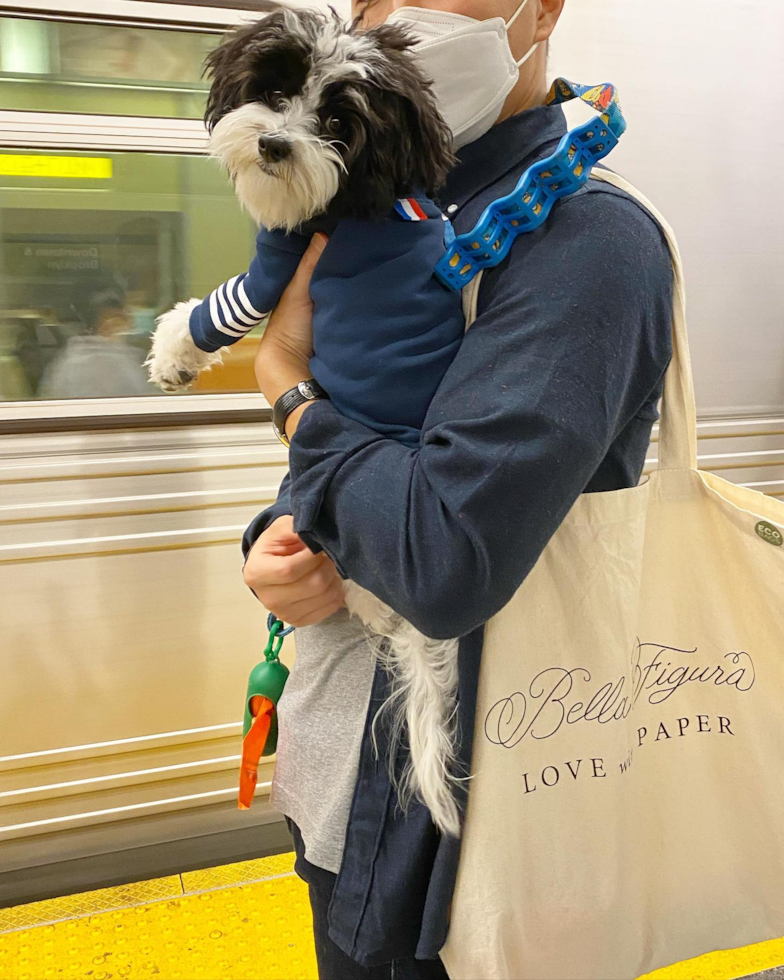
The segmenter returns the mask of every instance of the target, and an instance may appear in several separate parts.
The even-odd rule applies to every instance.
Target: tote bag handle
[[[673,288],[672,359],[666,374],[660,415],[658,465],[659,469],[697,469],[696,409],[685,313],[685,296],[682,265],[679,250],[672,230],[664,218],[644,196],[626,180],[609,170],[594,168],[590,178],[604,181],[626,192],[648,210],[663,232],[671,251],[674,277]],[[463,304],[467,330],[476,318],[478,295],[483,272],[481,272],[463,289]]]
[[[673,355],[666,374],[660,415],[658,463],[659,469],[697,469],[696,407],[690,354],[686,326],[684,277],[679,249],[671,227],[653,205],[625,179],[608,170],[595,168],[591,177],[607,182],[627,193],[647,209],[659,225],[668,243],[672,257],[674,278],[673,287],[673,318],[672,333]]]

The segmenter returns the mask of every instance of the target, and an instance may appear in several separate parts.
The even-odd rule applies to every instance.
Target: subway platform
[[[284,854],[1,909],[0,910],[0,980],[197,980],[317,980],[306,885],[293,872],[294,854]],[[784,980],[784,938],[741,949],[714,952],[649,974],[639,980],[732,980],[736,978]]]

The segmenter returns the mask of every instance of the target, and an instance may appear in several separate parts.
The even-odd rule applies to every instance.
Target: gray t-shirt
[[[307,861],[337,875],[340,869],[350,808],[356,784],[361,744],[374,675],[374,658],[362,623],[342,609],[319,625],[297,629],[294,633],[297,658],[278,706],[279,735],[272,794],[272,804],[297,824],[301,832]]]

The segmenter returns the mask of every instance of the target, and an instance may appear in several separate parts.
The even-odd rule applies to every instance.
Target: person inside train
[[[144,354],[140,349],[125,342],[132,329],[132,321],[127,309],[124,291],[113,281],[91,279],[75,283],[72,307],[84,332],[71,337],[45,370],[38,391],[39,397],[53,399],[89,397],[109,397],[147,395],[153,393],[142,365]]]
[[[12,317],[0,316],[0,401],[25,400],[32,396],[32,387],[19,355],[20,339],[24,334],[25,325]]]
[[[286,418],[290,471],[275,502],[246,531],[244,580],[268,609],[297,628],[297,661],[279,706],[279,736],[272,802],[284,813],[295,842],[298,873],[308,882],[321,980],[446,977],[441,960],[459,855],[459,840],[438,834],[422,803],[397,808],[387,767],[375,759],[371,721],[384,699],[386,679],[366,643],[362,626],[343,609],[342,576],[368,587],[429,637],[459,637],[459,763],[469,770],[483,626],[513,595],[580,494],[638,485],[671,352],[672,270],[668,248],[653,217],[629,195],[603,182],[594,181],[555,207],[544,229],[518,239],[507,259],[484,275],[476,318],[435,397],[419,445],[414,450],[340,415],[328,399],[307,400]],[[428,65],[460,156],[438,200],[459,234],[472,229],[486,205],[511,191],[527,165],[552,153],[568,128],[560,106],[546,106],[546,44],[560,17],[565,0],[422,0],[416,10],[437,11],[443,34],[473,24],[439,44],[439,61]],[[308,282],[325,242],[315,238],[271,319],[257,357],[257,383],[270,404],[310,377],[311,315]],[[369,26],[403,14],[404,0],[355,1],[354,11]],[[491,42],[501,74],[470,56],[478,37]],[[500,32],[486,20],[499,17],[509,26]],[[509,60],[517,66],[509,89]]]

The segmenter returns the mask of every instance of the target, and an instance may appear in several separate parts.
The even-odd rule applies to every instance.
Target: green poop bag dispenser
[[[284,637],[292,631],[293,627],[285,628],[282,622],[271,613],[268,619],[269,637],[264,653],[265,659],[256,665],[250,673],[245,703],[241,768],[238,803],[239,809],[250,809],[257,781],[258,766],[261,757],[274,754],[277,742],[277,723],[276,708],[289,675],[289,669],[278,659]]]

